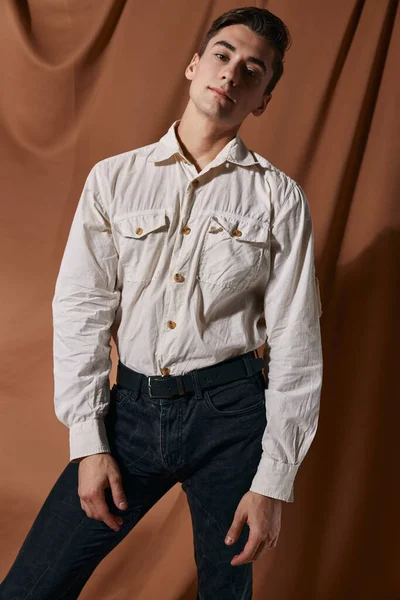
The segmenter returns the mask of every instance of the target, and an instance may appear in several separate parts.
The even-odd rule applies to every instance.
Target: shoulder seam
[[[286,193],[286,196],[281,206],[276,214],[275,213],[274,221],[276,220],[288,201],[288,199],[290,195],[294,188],[295,181],[287,175],[285,173],[285,175],[288,180],[289,184],[289,188]]]

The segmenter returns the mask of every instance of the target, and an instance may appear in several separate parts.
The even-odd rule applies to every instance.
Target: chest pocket
[[[269,248],[269,232],[268,225],[255,220],[244,219],[240,217],[230,217],[218,215],[212,215],[207,227],[203,242],[199,260],[197,279],[204,282],[237,290],[245,289],[263,273],[266,264]]]
[[[157,279],[160,271],[160,258],[165,249],[169,226],[169,219],[163,210],[156,213],[145,213],[125,216],[114,222],[114,228],[119,236],[120,248],[120,263],[123,269],[123,278],[131,282],[143,282]]]

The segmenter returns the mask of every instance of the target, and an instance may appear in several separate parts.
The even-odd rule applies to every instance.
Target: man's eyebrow
[[[266,74],[267,70],[265,63],[261,60],[255,57],[248,57],[248,61],[259,65],[263,70]],[[219,40],[212,46],[221,45],[234,52],[237,48],[230,43],[224,40]]]

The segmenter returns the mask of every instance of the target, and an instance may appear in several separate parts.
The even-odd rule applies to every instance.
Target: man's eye
[[[247,69],[247,73],[251,74],[252,77],[258,77],[258,73],[257,72],[250,69]],[[228,58],[226,56],[219,53],[214,54],[218,57],[222,57],[223,58],[219,60],[226,59]]]

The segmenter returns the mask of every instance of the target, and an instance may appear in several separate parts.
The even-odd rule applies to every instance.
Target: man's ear
[[[272,98],[272,94],[267,94],[269,95],[264,95],[261,104],[255,110],[251,111],[254,116],[261,116],[265,110]]]
[[[185,72],[185,77],[189,80],[193,80],[195,73],[197,65],[200,59],[199,53],[195,53],[190,63],[186,69]]]

